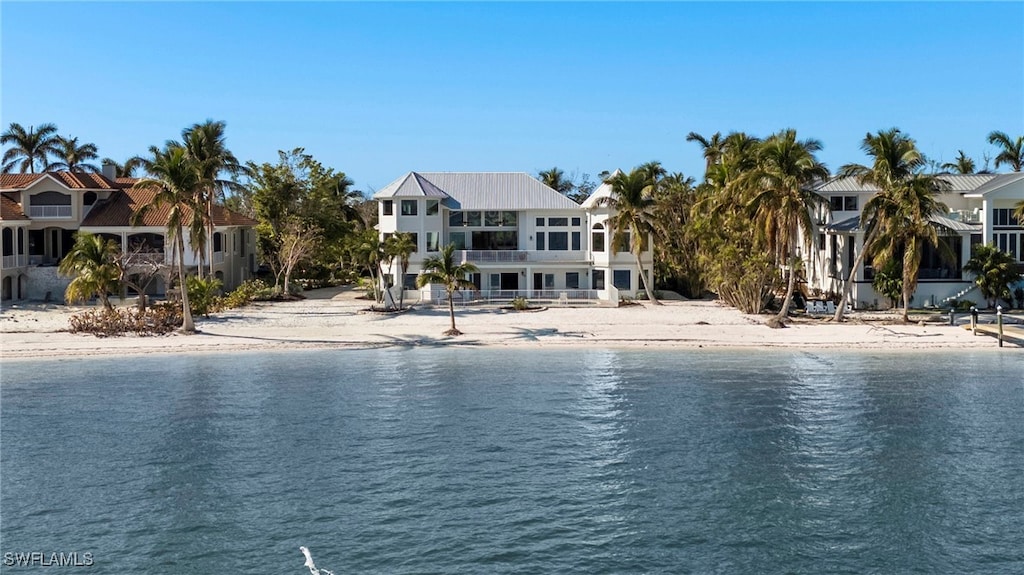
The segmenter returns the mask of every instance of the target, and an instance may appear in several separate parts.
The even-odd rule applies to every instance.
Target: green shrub
[[[217,308],[222,309],[230,309],[243,307],[259,299],[270,299],[272,287],[265,282],[259,279],[252,279],[246,281],[241,284],[234,290],[219,300]]]
[[[529,308],[529,301],[524,297],[520,296],[516,297],[512,300],[512,305],[515,310],[521,311],[525,310]]]
[[[200,278],[196,276],[189,276],[186,281],[188,289],[188,293],[190,308],[193,314],[207,316],[208,318],[209,313],[217,311],[217,306],[219,293],[222,286],[222,282],[214,277]]]

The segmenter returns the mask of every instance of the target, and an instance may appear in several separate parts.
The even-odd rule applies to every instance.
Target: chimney
[[[104,163],[101,170],[103,176],[112,181],[114,181],[116,177],[116,165],[112,163]]]

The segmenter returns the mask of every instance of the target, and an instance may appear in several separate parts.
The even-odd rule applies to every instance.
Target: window
[[[604,252],[605,250],[604,243],[605,239],[605,235],[603,231],[593,231],[592,234],[592,251],[597,252]]]
[[[625,231],[621,233],[619,245],[617,247],[617,251],[621,253],[624,252],[630,252],[631,248],[631,243],[630,232]]]
[[[536,248],[539,252],[545,250],[545,232],[537,232]]]
[[[472,211],[470,212],[465,212],[466,216],[466,225],[474,227],[478,227],[481,226],[481,213],[478,211]]]
[[[581,218],[577,217],[573,217],[571,220],[571,225],[574,226],[580,226],[581,224]]]
[[[418,200],[401,200],[401,215],[406,216],[413,216],[417,215]]]
[[[592,273],[592,289],[597,290],[605,290],[605,270],[594,270]]]
[[[497,211],[485,211],[484,224],[487,226],[497,226],[501,225],[501,212]]]
[[[213,252],[223,252],[223,235],[219,232],[213,233]]]
[[[438,215],[439,209],[439,200],[426,200],[426,210],[425,214],[428,216]]]
[[[1002,208],[993,210],[993,226],[1019,226],[1020,224],[1017,219],[1013,214],[1014,210]]]
[[[544,289],[549,290],[553,290],[555,287],[554,274],[544,274]]]
[[[511,211],[502,212],[502,224],[506,226],[517,226],[517,212]]]
[[[858,197],[854,195],[848,196],[830,196],[829,201],[830,208],[832,212],[843,211],[858,211]]]
[[[449,232],[449,243],[454,245],[454,249],[459,250],[466,250],[466,232]]]
[[[404,275],[403,289],[408,290],[417,290],[417,280],[418,274],[412,273],[408,273]]]
[[[568,232],[548,232],[548,249],[552,251],[566,251],[569,249],[568,238]]]
[[[579,251],[581,248],[581,232],[571,232],[571,249],[574,251]]]
[[[449,214],[449,226],[461,226],[465,225],[464,220],[463,212],[459,211],[451,211]]]
[[[548,218],[548,226],[554,226],[561,227],[568,226],[568,218],[564,217],[559,217],[555,218]]]
[[[411,238],[411,242],[414,247],[414,252],[418,252],[419,250],[418,233],[414,232],[403,232]]]
[[[501,275],[498,273],[491,273],[489,278],[490,284],[490,289],[497,290],[501,289]]]
[[[579,289],[579,272],[567,272],[565,281],[566,289]]]
[[[426,252],[438,252],[439,250],[440,232],[426,232]]]
[[[393,200],[384,200],[381,202],[382,208],[382,214],[386,216],[393,215]]]
[[[822,233],[818,233],[817,246],[819,250],[826,250],[826,234]]]
[[[543,217],[540,217],[536,218],[536,227],[544,227],[545,220]]]
[[[627,269],[625,270],[613,270],[613,284],[617,289],[624,290],[631,290],[631,271]]]

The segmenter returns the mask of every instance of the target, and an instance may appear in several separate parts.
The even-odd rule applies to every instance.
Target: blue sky
[[[704,169],[698,145],[684,141],[686,133],[742,130],[762,137],[788,126],[825,143],[820,157],[834,170],[844,163],[866,161],[858,146],[866,132],[897,126],[910,134],[929,157],[949,162],[961,148],[978,162],[996,150],[984,140],[993,129],[1024,135],[1024,2],[978,3],[643,3],[201,3],[71,3],[3,2],[0,6],[2,124],[56,122],[61,133],[97,143],[101,154],[120,160],[180,135],[182,128],[210,117],[228,122],[228,144],[241,160],[275,161],[277,150],[301,146],[325,164],[348,174],[362,190],[378,189],[408,171],[536,171],[552,167],[592,174],[653,160],[699,179]]]

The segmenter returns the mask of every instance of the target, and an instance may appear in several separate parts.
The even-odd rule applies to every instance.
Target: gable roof
[[[144,206],[152,204],[157,192],[157,188],[136,188],[132,187],[137,180],[130,178],[119,178],[118,184],[123,188],[95,206],[81,223],[81,227],[132,227],[132,216]],[[216,204],[213,208],[213,221],[215,226],[255,226],[258,222]],[[171,209],[169,205],[165,204],[147,211],[138,226],[165,227]],[[191,221],[191,210],[185,209],[184,222]]]
[[[423,196],[443,199],[446,206],[452,209],[477,210],[580,209],[576,203],[524,172],[410,172],[374,194],[374,199],[387,199],[397,197],[412,197]]]
[[[612,186],[607,181],[619,174],[623,173],[620,169],[616,169],[602,184],[595,189],[581,205],[584,208],[590,208],[595,207],[600,199],[612,197]]]
[[[1010,173],[1008,174],[998,174],[987,182],[967,194],[968,197],[980,197],[1011,184],[1024,179],[1024,173]]]
[[[0,189],[23,189],[29,187],[44,178],[48,176],[60,184],[69,189],[105,190],[116,189],[119,185],[98,173],[73,172],[63,171],[56,171],[33,174],[0,174]]]
[[[0,220],[6,221],[23,220],[31,220],[24,213],[20,204],[16,201],[5,194],[0,194]]]

